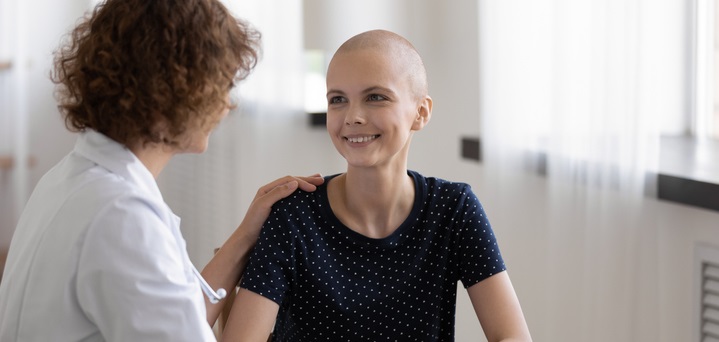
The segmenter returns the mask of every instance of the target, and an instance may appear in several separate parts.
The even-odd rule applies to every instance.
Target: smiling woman
[[[455,337],[455,316],[457,283],[462,282],[473,303],[476,316],[489,340],[531,341],[530,335],[491,227],[482,206],[468,185],[425,176],[406,168],[411,137],[426,126],[431,117],[432,101],[427,92],[425,70],[418,53],[406,39],[390,31],[374,30],[350,38],[334,55],[327,72],[328,132],[336,149],[346,160],[346,172],[325,177],[326,183],[313,193],[300,191],[277,203],[265,224],[246,271],[223,337],[230,340],[263,341],[271,334],[274,341],[294,341],[320,338],[330,340],[408,340],[453,341]]]

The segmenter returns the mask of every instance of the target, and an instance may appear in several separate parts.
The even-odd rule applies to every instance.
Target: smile
[[[380,136],[378,135],[369,135],[371,136],[355,137],[346,137],[347,140],[352,143],[361,143],[368,142],[374,140]]]

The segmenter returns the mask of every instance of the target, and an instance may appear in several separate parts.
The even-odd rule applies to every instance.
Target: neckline
[[[425,190],[424,183],[421,182],[421,176],[417,173],[408,169],[406,173],[412,177],[415,187],[414,201],[409,214],[396,230],[387,236],[382,238],[373,238],[362,234],[348,227],[341,222],[334,213],[329,202],[329,197],[327,191],[327,183],[332,179],[342,174],[336,174],[325,177],[325,181],[318,191],[321,191],[322,196],[321,200],[323,213],[328,217],[328,223],[336,229],[342,235],[356,243],[362,246],[387,249],[399,246],[406,237],[414,225],[421,211],[421,207],[425,196]]]

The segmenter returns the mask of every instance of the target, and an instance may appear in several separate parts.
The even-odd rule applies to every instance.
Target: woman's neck
[[[155,179],[156,179],[175,154],[174,149],[164,144],[148,144],[132,147],[130,149],[133,153],[145,166],[152,174]]]
[[[409,214],[414,204],[415,188],[413,180],[407,173],[406,169],[390,171],[386,170],[364,169],[359,170],[349,169],[348,172],[337,177],[328,184],[328,196],[334,213],[346,226],[366,236],[374,238],[382,238],[390,235],[402,224]]]

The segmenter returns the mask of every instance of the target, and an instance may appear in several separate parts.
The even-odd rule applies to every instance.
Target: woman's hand
[[[238,229],[243,230],[245,234],[255,237],[255,240],[259,235],[260,229],[269,215],[272,207],[277,201],[290,195],[298,188],[310,192],[315,191],[317,186],[324,182],[324,179],[319,173],[311,176],[305,177],[285,176],[263,186],[258,190],[246,213],[244,218]]]

